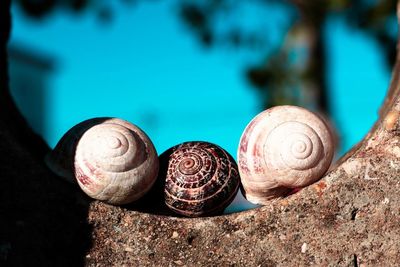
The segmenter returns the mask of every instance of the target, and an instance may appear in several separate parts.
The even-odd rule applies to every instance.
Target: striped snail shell
[[[278,106],[269,109],[259,114],[249,123],[241,137],[238,152],[238,162],[243,194],[251,202],[257,204],[265,204],[271,199],[284,196],[295,188],[305,187],[319,180],[329,168],[334,154],[334,145],[331,130],[324,121],[315,114],[303,108],[292,106]]]
[[[155,182],[158,172],[159,165],[156,151],[152,143],[146,134],[136,126],[126,121],[115,118],[95,118],[80,123],[67,132],[62,138],[46,160],[47,164],[51,170],[70,181],[76,180],[83,191],[90,197],[113,204],[125,204],[135,201],[147,192]]]
[[[188,142],[172,147],[160,156],[161,165],[165,166],[164,174],[160,172],[160,175],[165,181],[164,193],[166,206],[176,213],[190,217],[206,216],[221,213],[233,200],[238,190],[240,182],[237,166],[234,160],[225,150],[218,146],[207,142],[199,142]]]

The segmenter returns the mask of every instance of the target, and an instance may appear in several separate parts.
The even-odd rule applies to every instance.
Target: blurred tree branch
[[[14,0],[14,2],[20,6],[27,16],[36,19],[41,19],[47,16],[48,14],[57,10],[64,10],[69,11],[73,13],[82,13],[89,10],[95,13],[95,14],[101,22],[108,22],[112,20],[113,14],[113,10],[112,5],[118,1],[101,0]],[[124,4],[131,5],[135,4],[138,0],[118,0]]]
[[[255,4],[260,9],[269,10],[273,4],[284,7],[288,10],[287,15],[291,23],[284,39],[278,47],[273,48],[273,53],[265,51],[258,64],[248,67],[245,72],[248,80],[259,92],[263,100],[263,108],[281,104],[293,104],[307,107],[327,114],[330,110],[327,94],[328,88],[326,80],[326,21],[332,15],[341,17],[353,28],[365,32],[378,43],[390,66],[394,63],[397,34],[393,34],[396,21],[396,0],[371,1],[361,0],[316,0],[312,1],[304,0],[254,0],[244,1],[222,0],[178,0],[180,18],[198,38],[201,43],[208,47],[217,47],[229,44],[236,48],[244,48],[250,50],[262,47],[268,34],[264,29],[260,30],[249,27],[242,27],[241,17],[234,12],[241,9],[245,4]],[[64,9],[77,13],[87,10],[94,10],[101,21],[110,21],[113,16],[112,5],[113,1],[107,0],[15,0],[29,16],[40,19],[56,9]],[[122,2],[132,4],[140,0],[119,0]],[[268,15],[262,20],[269,21]],[[219,30],[222,24],[224,31]]]
[[[365,32],[375,40],[380,46],[387,59],[388,67],[394,63],[397,34],[393,34],[396,21],[396,0],[369,1],[361,0],[352,1],[346,0],[317,0],[313,1],[297,0],[278,1],[274,0],[255,0],[250,2],[255,3],[261,8],[268,9],[272,4],[285,6],[294,11],[291,19],[293,24],[287,32],[282,44],[271,53],[266,55],[259,64],[249,67],[246,73],[248,79],[259,91],[263,99],[265,108],[275,105],[284,104],[294,104],[311,108],[328,114],[330,109],[327,95],[326,70],[326,51],[325,24],[330,15],[340,16],[353,28]],[[240,3],[227,0],[207,0],[203,1],[182,1],[181,10],[182,19],[200,38],[205,45],[210,46],[219,44],[212,41],[217,39],[218,34],[215,26],[219,16],[225,15],[235,9],[240,8]],[[246,29],[241,32],[235,32],[236,40],[241,40],[253,29]],[[240,42],[234,41],[235,47]],[[259,31],[258,35],[266,34]]]

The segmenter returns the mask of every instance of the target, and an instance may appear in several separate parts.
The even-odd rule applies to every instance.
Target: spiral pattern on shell
[[[49,169],[53,172],[67,181],[71,183],[77,183],[75,176],[74,169],[75,150],[78,142],[82,136],[87,130],[96,125],[107,121],[116,120],[108,117],[99,117],[97,118],[92,118],[81,122],[74,126],[64,134],[55,147],[45,158],[45,162]]]
[[[203,216],[215,214],[223,211],[233,200],[238,190],[240,181],[237,166],[232,157],[223,149],[216,145],[205,142],[187,142],[171,148],[162,154],[160,158],[167,161],[165,171],[167,172],[161,174],[165,180],[165,187],[164,191],[166,204],[170,209],[179,214],[191,217]]]
[[[334,146],[331,131],[324,121],[313,113],[302,108],[293,106],[278,106],[262,112],[253,119],[246,128],[241,138],[238,153],[239,168],[244,194],[249,201],[258,204],[264,204],[270,199],[283,196],[293,189],[309,185],[321,178],[328,169],[331,163],[334,152]]]
[[[124,120],[113,118],[104,118],[100,120],[98,118],[81,123],[79,127],[73,127],[78,131],[69,131],[60,141],[52,155],[58,160],[49,162],[60,162],[63,157],[67,161],[73,161],[73,173],[79,185],[84,192],[91,197],[100,200],[105,201],[111,204],[124,204],[132,202],[138,199],[148,191],[154,183],[157,177],[159,164],[156,151],[152,143],[146,134],[136,126]],[[56,166],[49,166],[55,170],[61,169]],[[63,148],[69,148],[65,151],[61,150]],[[62,173],[68,173],[65,169]],[[68,147],[74,146],[73,150]],[[84,125],[90,125],[88,128]],[[69,146],[67,142],[71,142]]]

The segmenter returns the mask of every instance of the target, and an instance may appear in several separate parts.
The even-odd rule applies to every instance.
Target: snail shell
[[[234,160],[225,150],[218,146],[207,142],[187,142],[170,148],[160,156],[161,165],[165,166],[164,174],[160,172],[160,176],[165,180],[164,194],[165,198],[165,203],[172,211],[185,216],[193,217],[217,214],[223,211],[233,200],[238,190],[240,182],[237,166]]]
[[[80,139],[85,132],[92,127],[96,125],[113,119],[106,117],[99,117],[86,120],[76,125],[64,134],[55,147],[46,157],[45,160],[46,165],[50,168],[50,170],[67,181],[73,183],[77,183],[74,172],[74,164],[75,152],[77,144]]]
[[[74,127],[64,135],[54,150],[47,159],[48,166],[56,173],[70,180],[74,177],[83,191],[90,197],[113,204],[125,204],[135,201],[147,192],[155,182],[158,172],[159,165],[156,151],[152,143],[146,134],[136,126],[126,121],[115,118],[95,118],[81,123]]]
[[[259,114],[249,123],[241,137],[238,152],[238,162],[243,194],[251,202],[257,204],[266,204],[269,200],[286,195],[293,189],[309,185],[320,179],[328,169],[331,163],[334,152],[334,147],[332,135],[330,129],[323,120],[313,113],[303,108],[292,106],[278,106],[269,109]]]

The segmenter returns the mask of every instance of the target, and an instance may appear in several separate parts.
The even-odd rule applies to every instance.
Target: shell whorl
[[[239,169],[242,181],[244,193],[249,201],[259,204],[264,204],[270,199],[284,195],[294,188],[306,186],[320,179],[330,166],[334,151],[333,139],[329,128],[322,119],[313,113],[302,108],[293,106],[279,106],[267,110],[256,116],[246,128],[241,138],[238,153]]]
[[[165,188],[164,192],[165,196],[165,203],[170,209],[179,214],[192,217],[216,214],[224,210],[231,202],[237,193],[239,186],[239,176],[237,166],[232,157],[224,150],[218,146],[205,142],[187,142],[169,149],[160,156],[168,161],[165,176]]]
[[[69,167],[71,160],[73,163],[72,172],[82,190],[88,195],[93,198],[107,202],[111,204],[125,204],[135,201],[147,192],[155,182],[158,172],[159,165],[156,151],[152,143],[145,133],[136,126],[124,120],[114,118],[110,119],[106,118],[99,121],[97,118],[93,124],[90,120],[84,123],[89,123],[91,127],[79,127],[75,128],[81,131],[70,131],[61,139],[61,143],[55,147],[60,149],[53,152],[53,156],[56,156],[57,161],[52,162],[61,162],[63,157],[68,163],[63,165]],[[70,170],[65,170],[61,173],[70,173]],[[64,147],[69,149],[65,151],[59,150]],[[69,147],[67,142],[71,142]],[[58,169],[53,166],[52,169]],[[81,132],[82,128],[86,129]]]

